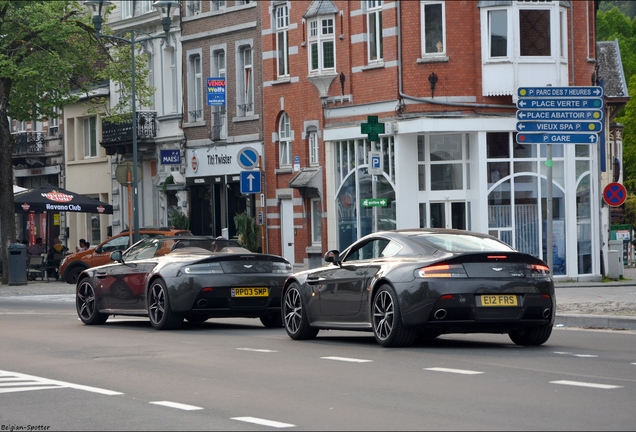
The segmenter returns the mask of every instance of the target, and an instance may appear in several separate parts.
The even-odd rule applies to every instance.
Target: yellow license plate
[[[268,288],[258,287],[252,287],[248,288],[231,288],[231,297],[268,297]]]
[[[518,306],[517,295],[480,295],[481,302],[481,306],[501,306],[505,307]]]

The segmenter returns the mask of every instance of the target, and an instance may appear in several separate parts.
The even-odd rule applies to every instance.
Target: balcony
[[[129,120],[124,120],[120,122],[111,122],[108,118],[104,118],[102,124],[102,138],[101,145],[105,150],[107,155],[124,154],[132,154],[133,134],[133,123]],[[155,144],[155,140],[157,133],[157,113],[154,111],[141,111],[137,113],[137,144]]]
[[[44,132],[17,132],[12,134],[15,140],[13,151],[13,157],[28,156],[45,156]]]

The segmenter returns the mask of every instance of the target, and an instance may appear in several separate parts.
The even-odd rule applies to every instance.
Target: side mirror
[[[341,263],[340,255],[338,250],[332,250],[327,252],[324,256],[324,261],[338,265]]]
[[[99,246],[95,249],[95,253],[100,253],[100,255],[103,251],[102,247],[100,246]]]
[[[112,261],[119,262],[123,262],[122,257],[122,252],[120,251],[116,251],[111,253],[110,258]]]

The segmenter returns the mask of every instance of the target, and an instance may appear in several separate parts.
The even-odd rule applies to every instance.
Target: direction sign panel
[[[578,86],[574,87],[518,87],[518,96],[523,97],[584,97],[588,96],[601,97],[603,96],[603,88],[599,86],[586,87],[584,86]]]
[[[240,171],[240,190],[241,194],[261,193],[261,180],[262,180],[260,171]]]
[[[523,110],[517,110],[517,119],[521,120],[530,121],[534,120],[541,121],[545,120],[562,121],[582,121],[603,120],[603,110]]]
[[[527,122],[518,122],[516,126],[518,132],[596,132],[600,132],[602,129],[602,122],[548,122],[550,121],[538,122],[529,121]]]
[[[524,144],[530,144],[534,143],[537,144],[593,144],[598,142],[598,135],[595,133],[589,133],[585,134],[577,133],[518,133],[516,137],[517,143]]]
[[[607,185],[604,189],[603,196],[604,200],[608,205],[616,207],[622,205],[625,201],[627,196],[627,192],[625,187],[619,183],[615,182]]]
[[[600,109],[602,106],[602,99],[598,98],[545,98],[527,99],[519,98],[517,102],[517,108],[522,109]]]
[[[387,204],[387,199],[385,198],[366,198],[361,201],[362,206],[365,207],[385,207]]]

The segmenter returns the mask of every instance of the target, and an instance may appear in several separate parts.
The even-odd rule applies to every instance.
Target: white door
[[[293,208],[292,200],[286,199],[281,200],[281,235],[282,253],[283,257],[293,264],[295,263],[294,252],[294,231]]]

